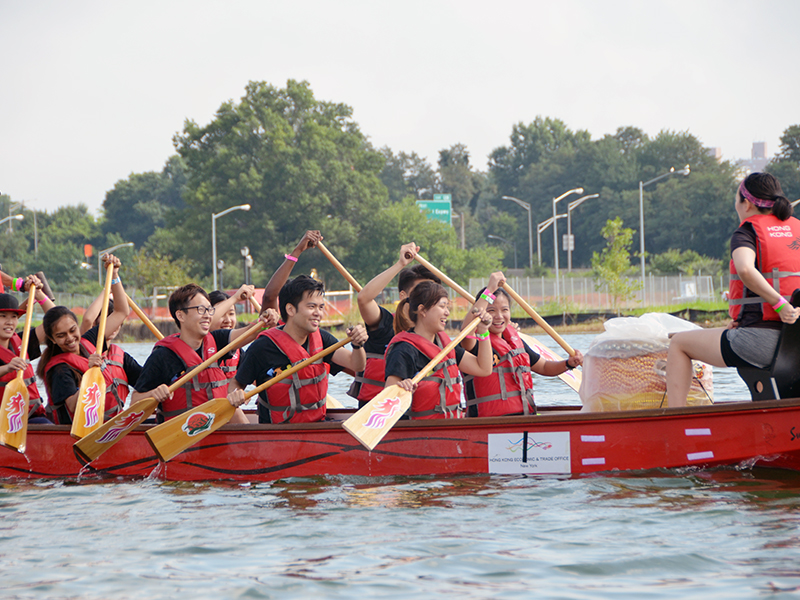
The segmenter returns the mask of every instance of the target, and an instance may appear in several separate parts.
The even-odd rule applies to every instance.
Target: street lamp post
[[[453,210],[452,214],[452,218],[458,218],[460,221],[461,248],[463,251],[465,248],[465,221],[463,212],[460,213]]]
[[[640,255],[641,275],[642,297],[642,303],[644,306],[646,293],[645,280],[645,240],[644,223],[643,200],[643,188],[648,185],[674,174],[682,174],[687,177],[690,173],[690,165],[686,164],[684,168],[676,172],[674,167],[670,167],[670,171],[646,182],[639,181],[639,201],[640,223]]]
[[[537,225],[537,245],[538,261],[538,265],[541,266],[541,241],[540,234],[544,231],[553,223],[554,219],[551,217],[546,220],[542,222]],[[568,217],[566,214],[557,215],[557,219]]]
[[[528,214],[529,244],[529,265],[532,270],[533,267],[533,240],[532,233],[533,229],[532,224],[532,215],[530,203],[508,196],[502,196],[502,199],[514,202],[526,210]],[[541,264],[541,258],[539,258],[539,264]]]
[[[103,250],[98,253],[98,283],[102,285],[103,281],[102,280],[101,259],[102,255],[109,253],[119,248],[124,247],[133,247],[135,243],[129,242],[116,245]]]
[[[568,203],[567,219],[568,227],[568,272],[572,272],[572,254],[573,250],[572,241],[571,218],[571,212],[581,204],[587,200],[599,197],[599,194],[591,194],[593,195],[588,195],[575,200]]]
[[[0,224],[1,224],[8,221],[9,223],[9,233],[11,233],[12,232],[11,227],[11,222],[14,220],[21,220],[25,219],[23,214],[18,214],[16,215],[10,215],[0,220]]]
[[[231,207],[219,213],[212,213],[212,260],[213,282],[213,287],[215,291],[217,288],[217,259],[216,236],[216,219],[232,211],[239,210],[249,211],[251,207],[249,204],[244,204]]]
[[[491,239],[495,239],[506,243],[513,246],[514,252],[514,268],[517,269],[517,255],[516,244],[511,242],[508,240],[499,236],[493,235],[487,235],[487,237]]]
[[[569,195],[574,194],[581,194],[584,190],[581,186],[570,190],[558,197],[552,199],[553,215],[553,224],[554,256],[555,274],[556,278],[555,293],[557,299],[560,296],[559,287],[559,268],[557,234],[557,203]]]

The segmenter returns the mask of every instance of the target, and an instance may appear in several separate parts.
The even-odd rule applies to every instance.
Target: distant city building
[[[747,174],[754,172],[759,172],[763,171],[769,161],[767,154],[767,146],[766,142],[755,142],[752,144],[751,157],[749,160],[742,160],[738,161],[738,166]]]
[[[719,147],[711,147],[706,149],[707,154],[711,157],[717,160],[717,162],[722,162],[722,149]]]

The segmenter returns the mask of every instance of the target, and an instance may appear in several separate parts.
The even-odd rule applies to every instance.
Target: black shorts
[[[739,357],[733,350],[728,339],[727,335],[730,330],[726,330],[721,334],[720,345],[721,353],[726,366],[738,368],[760,368]]]

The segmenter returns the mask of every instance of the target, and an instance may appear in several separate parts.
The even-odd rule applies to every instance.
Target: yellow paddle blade
[[[103,424],[105,407],[106,383],[100,367],[92,367],[83,374],[71,430],[72,437],[80,439]]]
[[[16,378],[6,384],[0,409],[0,444],[21,453],[25,451],[28,420],[29,393],[20,373]]]
[[[128,408],[101,426],[89,433],[73,445],[74,452],[87,463],[91,462],[123,438],[152,414],[158,406],[158,402],[152,398],[146,398],[133,404]]]
[[[519,333],[520,338],[531,348],[547,360],[560,361],[564,359],[553,352],[545,346],[537,339],[532,336],[523,333]],[[557,376],[578,393],[582,380],[582,373],[577,369],[572,369]]]
[[[162,461],[167,462],[180,453],[230,421],[235,412],[235,408],[231,405],[227,398],[217,398],[192,409],[149,430],[145,434],[152,448]]]
[[[326,409],[339,409],[344,408],[343,404],[334,397],[329,394],[326,397]]]
[[[412,402],[412,394],[395,384],[384,389],[369,402],[343,423],[343,427],[364,446],[369,450],[373,450],[386,434],[408,409]]]

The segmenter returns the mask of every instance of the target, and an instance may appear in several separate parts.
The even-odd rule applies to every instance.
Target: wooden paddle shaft
[[[500,285],[540,326],[571,356],[575,356],[575,350],[556,332],[552,328],[523,298],[519,296],[507,282],[500,283]]]
[[[102,349],[104,344],[106,325],[108,314],[108,304],[112,282],[113,269],[114,267],[113,263],[109,262],[107,269],[106,280],[104,289],[103,302],[101,308],[100,319],[98,328],[97,341],[96,345],[98,354],[102,354]]]
[[[23,360],[27,360],[27,352],[29,343],[33,309],[33,305],[35,300],[35,294],[36,288],[31,284],[27,302],[27,306],[25,322],[23,332],[21,351],[21,357]],[[19,370],[17,376],[22,379],[24,370]]]
[[[469,302],[473,302],[476,300],[467,291],[421,256],[418,254],[413,258],[418,262],[440,278],[445,283]]]
[[[256,299],[252,296],[249,299],[252,306],[256,312],[260,313],[262,308],[261,306]]]
[[[429,374],[449,352],[453,350],[460,342],[480,324],[481,320],[477,317],[465,328],[449,343],[411,380],[412,384],[416,384]]]
[[[346,337],[345,339],[323,350],[282,372],[278,375],[263,383],[245,394],[245,398],[248,399],[276,384],[300,370],[333,352],[345,345],[351,341],[351,337]]]
[[[360,292],[362,288],[360,284],[355,279],[344,267],[330,252],[324,245],[322,242],[317,242],[316,245],[320,250],[339,272],[357,292]]]
[[[130,296],[126,294],[128,302],[132,309],[140,319],[147,327],[159,340],[164,338],[163,334],[152,322],[137,304],[132,300]]]

